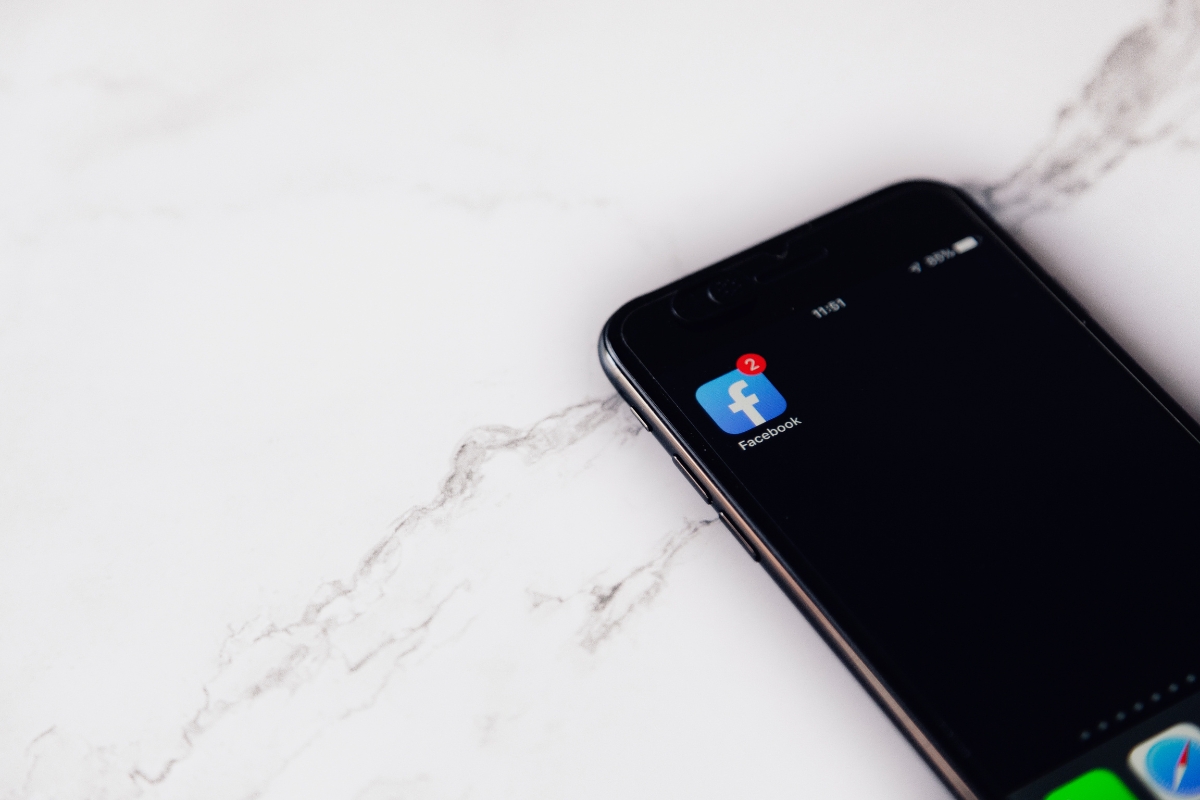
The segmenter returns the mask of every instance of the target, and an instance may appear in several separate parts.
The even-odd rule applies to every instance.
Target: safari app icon
[[[1162,800],[1175,800],[1179,798],[1200,798],[1200,728],[1190,723],[1179,723],[1138,745],[1129,753],[1128,765],[1150,792]]]

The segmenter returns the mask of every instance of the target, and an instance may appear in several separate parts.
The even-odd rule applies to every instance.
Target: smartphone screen
[[[941,187],[919,184],[892,191],[772,242],[696,280],[634,302],[615,317],[608,335],[623,364],[716,482],[970,783],[983,797],[1041,798],[1064,786],[1062,798],[1200,796],[1200,752],[1195,753],[1196,793],[1159,795],[1128,756],[1138,744],[1179,723],[1200,722],[1200,603],[1200,447],[1191,422],[969,202]],[[1069,794],[1072,781],[1094,773],[1126,787],[1126,794]]]

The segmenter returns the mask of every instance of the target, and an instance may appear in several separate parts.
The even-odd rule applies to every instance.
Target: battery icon
[[[962,254],[978,246],[978,241],[974,236],[970,236],[957,241],[952,246],[953,250],[958,254]]]

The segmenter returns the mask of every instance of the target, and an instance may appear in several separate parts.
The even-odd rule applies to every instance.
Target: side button
[[[678,456],[672,456],[672,460],[675,465],[691,483],[706,503],[711,503],[711,498],[704,488],[685,466]]]
[[[755,561],[759,561],[759,555],[757,551],[737,527],[727,516],[722,510],[718,515],[721,521],[729,530],[741,544]]]
[[[632,405],[628,407],[633,415],[638,421],[647,431],[651,431],[651,427]]]

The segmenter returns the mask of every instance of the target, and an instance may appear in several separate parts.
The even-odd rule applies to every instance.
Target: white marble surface
[[[975,186],[1032,249],[1193,412],[1200,411],[1200,115],[1200,2],[943,2],[739,3],[174,2],[9,1],[0,13],[0,798],[277,798],[944,797],[946,792],[802,619],[613,399],[592,349],[602,320],[624,300],[896,179],[923,175]]]

